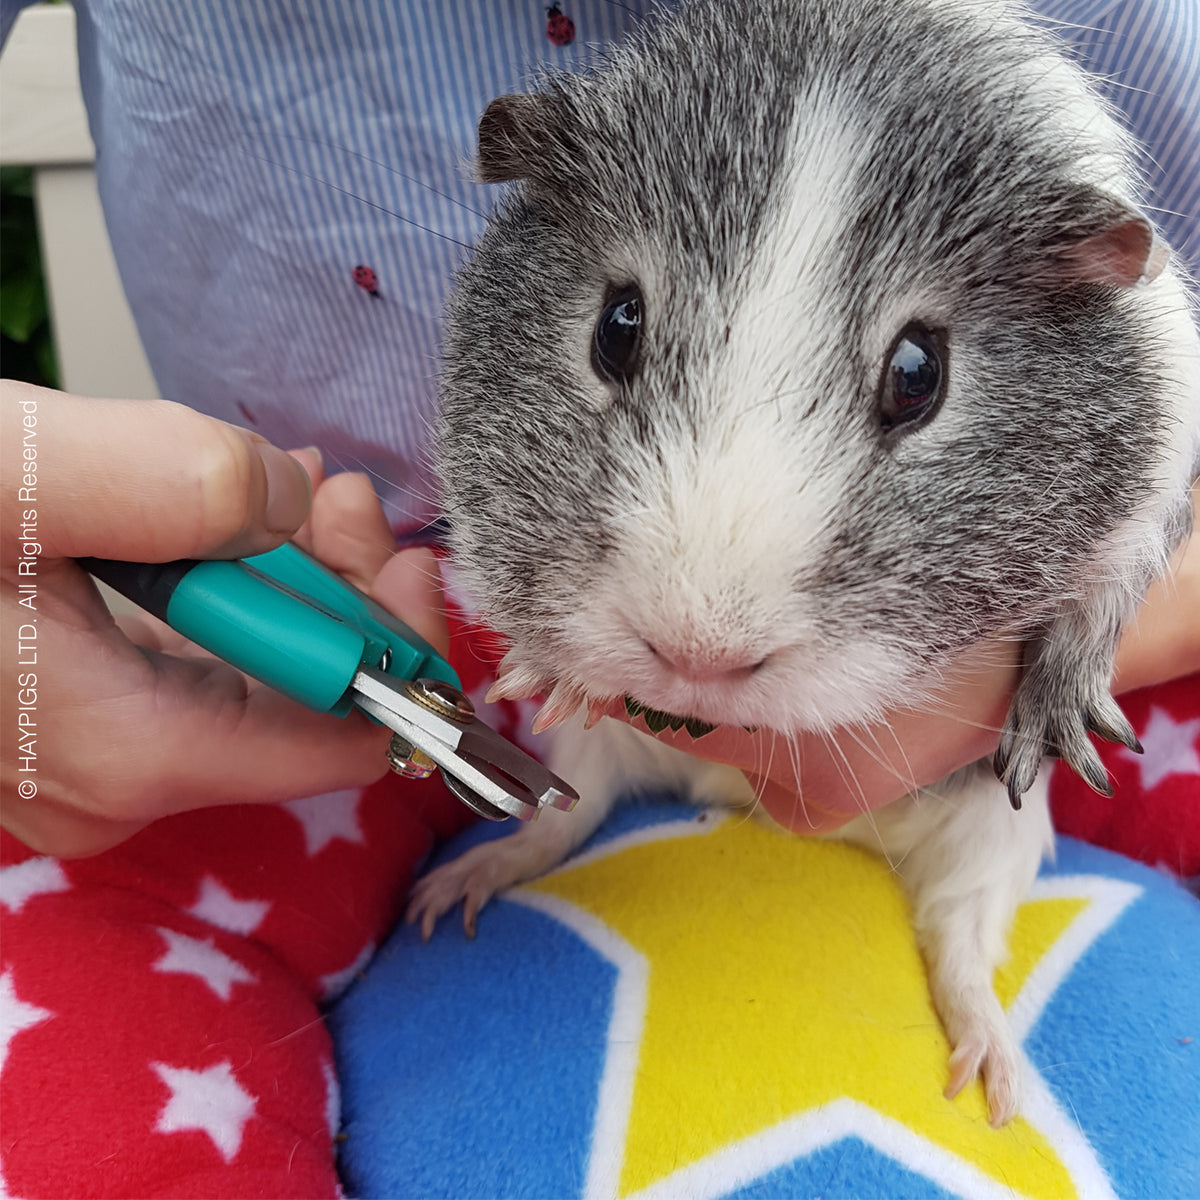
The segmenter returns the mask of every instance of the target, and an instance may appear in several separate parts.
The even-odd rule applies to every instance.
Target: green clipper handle
[[[460,687],[455,671],[434,649],[403,623],[290,542],[270,552],[239,560],[179,560],[158,565],[86,558],[78,560],[84,569],[175,629],[179,633],[253,677],[314,710],[345,716],[354,705],[348,687],[361,665],[380,667],[386,659],[386,672],[403,679],[434,678]]]

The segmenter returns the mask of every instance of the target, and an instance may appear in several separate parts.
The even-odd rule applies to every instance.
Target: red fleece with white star
[[[1194,891],[1200,882],[1200,678],[1199,674],[1119,697],[1119,703],[1141,740],[1144,752],[1140,756],[1122,746],[1096,742],[1115,789],[1112,799],[1097,795],[1073,773],[1058,765],[1052,778],[1051,797],[1055,828],[1060,832],[1124,854],[1192,881]]]
[[[35,854],[5,833],[0,846],[0,1197],[321,1197],[339,1195],[333,1142],[339,1119],[332,1050],[320,1009],[354,980],[401,913],[414,871],[436,842],[464,828],[472,816],[436,778],[418,783],[389,776],[371,788],[270,806],[238,806],[191,812],[159,821],[119,847],[93,858],[66,862]],[[482,697],[493,677],[496,649],[452,614],[454,666],[490,725],[512,737],[522,716],[517,705],[483,706]]]
[[[4,923],[0,979],[0,1194],[28,1197],[320,1197],[340,1195],[334,1162],[338,1099],[331,1047],[319,1007],[351,982],[398,916],[414,869],[435,841],[462,828],[469,815],[435,780],[420,784],[389,778],[369,790],[274,806],[215,809],[170,817],[102,856],[71,862],[35,855],[7,835],[0,845],[0,916]],[[1100,750],[1118,788],[1113,800],[1097,797],[1063,769],[1055,772],[1053,803],[1058,828],[1188,876],[1200,875],[1200,675],[1124,698],[1123,705],[1147,750],[1142,759],[1107,744]],[[468,690],[477,695],[487,682],[477,646],[454,656]],[[511,707],[488,718],[510,735],[517,715]]]

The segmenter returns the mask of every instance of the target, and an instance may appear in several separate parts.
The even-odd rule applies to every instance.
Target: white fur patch
[[[797,574],[815,570],[825,556],[834,525],[830,515],[843,513],[858,446],[827,414],[805,418],[806,391],[831,390],[844,365],[844,351],[828,339],[828,273],[836,255],[847,193],[862,143],[838,112],[835,94],[818,120],[810,103],[797,112],[788,172],[780,193],[790,199],[768,220],[735,309],[726,315],[729,337],[696,387],[697,428],[680,428],[661,460],[648,452],[641,473],[642,494],[620,530],[620,552],[571,625],[575,676],[593,694],[631,694],[649,705],[718,722],[825,728],[874,713],[905,675],[877,646],[829,647],[810,593],[796,585]],[[678,661],[710,670],[707,678],[691,681],[670,669]],[[760,672],[737,672],[766,659]]]

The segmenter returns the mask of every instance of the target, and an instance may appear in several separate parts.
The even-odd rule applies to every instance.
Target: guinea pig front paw
[[[467,936],[472,938],[476,935],[478,914],[493,896],[521,879],[520,864],[513,860],[510,837],[472,848],[455,860],[431,871],[414,884],[405,916],[406,924],[420,924],[421,939],[429,941],[440,917],[462,901],[463,907],[463,926]]]
[[[1101,669],[1067,679],[1055,675],[1040,661],[1027,668],[1014,696],[993,765],[997,777],[1006,786],[1013,809],[1020,808],[1022,795],[1032,786],[1043,757],[1062,758],[1094,791],[1109,797],[1114,791],[1098,752],[1088,736],[1089,732],[1109,741],[1118,742],[1141,754],[1142,748],[1133,729],[1109,693],[1109,670]]]
[[[545,814],[537,821],[524,825],[516,832],[473,847],[456,859],[431,871],[414,884],[405,917],[406,924],[420,924],[422,939],[429,941],[439,918],[461,901],[463,905],[463,924],[466,934],[473,938],[476,933],[478,914],[495,895],[519,883],[535,878],[556,866],[568,855],[574,844],[573,837],[581,822],[570,820],[572,814],[555,813],[556,820]]]

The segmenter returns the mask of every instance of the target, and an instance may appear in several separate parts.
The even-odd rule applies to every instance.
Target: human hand
[[[703,759],[735,765],[747,775],[765,811],[780,825],[801,834],[831,832],[865,811],[889,804],[919,786],[931,785],[963,766],[994,753],[1018,678],[1018,647],[1002,642],[979,647],[959,661],[947,676],[939,699],[921,709],[894,709],[885,720],[858,728],[844,728],[826,737],[807,733],[791,737],[765,730],[752,734],[738,728],[721,727],[695,740],[685,730],[663,732],[654,736]],[[1195,537],[1175,554],[1170,572],[1152,586],[1134,624],[1127,629],[1118,650],[1113,693],[1117,694],[1200,671],[1200,537]],[[609,711],[620,716],[619,704]],[[1200,490],[1192,492],[1195,507]]]
[[[166,402],[85,399],[5,381],[0,402],[5,460],[0,501],[0,595],[4,624],[3,685],[6,702],[16,701],[21,738],[5,736],[1,768],[3,826],[36,850],[63,855],[91,854],[118,843],[161,815],[212,805],[281,800],[370,783],[384,772],[387,733],[356,713],[345,719],[310,712],[191,646],[167,627],[143,615],[115,620],[76,558],[83,555],[150,562],[192,557],[233,557],[264,552],[294,535],[311,552],[370,593],[443,651],[447,642],[435,562],[423,551],[395,555],[385,518],[362,476],[323,477],[317,455],[307,451],[292,458],[253,434]],[[32,490],[22,481],[22,443],[34,447]]]
[[[1134,623],[1126,631],[1118,650],[1114,679],[1114,695],[1200,672],[1200,482],[1192,491],[1194,533],[1189,542],[1179,548],[1173,557],[1170,569],[1152,585]]]

